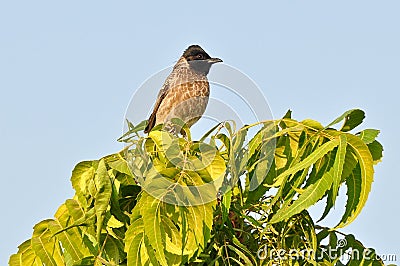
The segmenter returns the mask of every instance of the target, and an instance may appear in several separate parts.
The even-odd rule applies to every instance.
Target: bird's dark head
[[[184,57],[189,64],[189,66],[197,72],[207,75],[210,69],[211,65],[215,63],[222,62],[222,60],[218,58],[212,58],[198,45],[190,45],[184,52],[182,56]]]

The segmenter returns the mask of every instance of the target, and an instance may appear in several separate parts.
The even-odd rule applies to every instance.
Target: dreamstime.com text
[[[356,249],[343,249],[344,245],[339,239],[338,244],[338,248],[333,248],[329,247],[325,249],[318,253],[311,249],[298,250],[296,249],[284,250],[286,249],[269,249],[265,247],[257,251],[257,258],[264,260],[266,259],[274,261],[295,260],[311,260],[316,261],[322,260],[327,257],[333,260],[339,259],[343,261],[355,260],[360,261],[362,260],[367,261],[381,260],[384,262],[393,262],[397,261],[397,256],[394,254],[377,254],[372,250],[367,248],[362,252]]]

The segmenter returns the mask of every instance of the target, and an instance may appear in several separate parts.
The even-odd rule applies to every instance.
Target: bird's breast
[[[205,111],[207,106],[210,92],[208,80],[196,80],[181,83],[171,84],[170,88],[157,113],[157,123],[164,123],[176,117],[181,119],[187,123],[190,126],[196,122],[201,117]]]

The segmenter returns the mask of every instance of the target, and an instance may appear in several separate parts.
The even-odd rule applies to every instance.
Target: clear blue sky
[[[397,114],[400,83],[400,1],[271,1],[237,4],[232,1],[171,2],[95,1],[37,1],[1,1],[0,6],[0,158],[2,182],[0,232],[0,264],[5,265],[9,255],[17,250],[17,245],[31,236],[33,225],[43,219],[52,217],[58,206],[74,195],[69,180],[73,166],[81,160],[95,159],[123,148],[116,140],[122,133],[124,113],[133,91],[152,74],[172,64],[189,44],[199,43],[211,54],[223,58],[226,63],[238,68],[248,75],[260,86],[267,97],[275,117],[281,117],[289,107],[297,119],[313,118],[326,124],[347,109],[358,107],[367,112],[365,127],[382,129],[380,139],[385,148],[385,159],[376,169],[375,181],[366,207],[356,221],[343,231],[353,233],[364,243],[377,249],[378,254],[395,253],[400,261],[399,209],[398,198],[400,186],[398,166],[400,146],[398,139],[400,128]]]

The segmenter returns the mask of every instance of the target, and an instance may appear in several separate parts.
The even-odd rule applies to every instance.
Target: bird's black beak
[[[211,58],[207,60],[208,62],[208,63],[212,64],[222,62],[224,61],[219,58]]]

